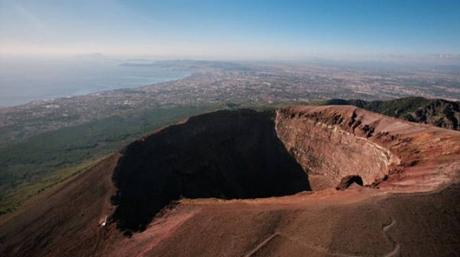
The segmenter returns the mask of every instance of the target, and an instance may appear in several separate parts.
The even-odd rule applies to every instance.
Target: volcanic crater
[[[406,124],[395,120],[382,120],[380,116],[352,107],[341,106],[340,110],[323,107],[298,107],[282,109],[272,112],[259,112],[251,110],[221,111],[193,117],[182,123],[162,129],[129,145],[124,149],[113,174],[113,180],[117,189],[116,194],[112,196],[112,203],[117,207],[111,218],[124,231],[143,231],[159,211],[173,201],[183,198],[212,198],[233,199],[258,198],[289,195],[304,191],[317,191],[333,188],[344,190],[352,184],[377,188],[392,175],[400,174],[403,169],[416,166],[424,158],[417,158],[426,147],[422,147],[411,137],[403,137],[394,130],[411,129]],[[412,153],[407,156],[397,153]]]
[[[286,149],[282,141],[278,138],[272,113],[247,110],[238,111],[221,111],[190,118],[187,122],[166,128],[129,145],[122,151],[122,155],[114,172],[113,179],[118,191],[112,198],[112,202],[118,206],[113,216],[121,229],[143,230],[157,212],[169,203],[182,197],[191,198],[203,198],[210,197],[228,199],[256,198],[288,195],[311,189],[307,174],[296,160]]]
[[[247,110],[221,111],[192,117],[182,123],[166,127],[128,145],[121,152],[113,154],[72,179],[41,194],[23,210],[0,220],[0,253],[4,256],[219,256],[308,256],[454,256],[458,251],[460,229],[459,214],[460,132],[395,119],[350,106],[295,106],[264,112]]]

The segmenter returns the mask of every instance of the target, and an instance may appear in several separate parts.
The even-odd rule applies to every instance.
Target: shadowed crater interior
[[[113,177],[114,183],[118,190],[111,200],[117,207],[112,217],[122,231],[142,231],[153,218],[157,212],[173,200],[183,197],[192,198],[214,197],[226,199],[237,198],[253,198],[288,195],[311,189],[307,177],[303,169],[288,152],[277,136],[273,119],[273,113],[247,110],[221,111],[190,118],[186,123],[171,126],[129,145],[123,150]]]

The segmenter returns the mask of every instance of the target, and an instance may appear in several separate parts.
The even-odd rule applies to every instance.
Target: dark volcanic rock
[[[409,120],[421,123],[432,124],[436,126],[456,130],[460,130],[459,119],[460,121],[460,104],[457,102],[452,102],[440,99],[436,99],[429,104],[421,108],[420,108],[409,116]]]
[[[344,177],[336,188],[338,190],[344,190],[351,186],[352,184],[356,184],[360,186],[363,186],[363,181],[361,177],[356,175],[350,175],[345,177]]]

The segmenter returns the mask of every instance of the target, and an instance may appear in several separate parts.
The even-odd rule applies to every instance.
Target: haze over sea
[[[34,59],[4,58],[0,59],[0,107],[14,106],[24,104],[32,101],[87,94],[101,91],[124,88],[133,88],[161,82],[183,78],[191,73],[187,70],[168,67],[163,67],[159,65],[135,66],[125,66],[120,64],[127,62],[126,60],[120,60],[104,58],[100,56],[79,56],[74,58]],[[138,62],[143,60],[133,60],[133,62]]]

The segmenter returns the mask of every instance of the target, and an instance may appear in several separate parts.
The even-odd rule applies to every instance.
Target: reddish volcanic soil
[[[0,223],[0,256],[302,256],[460,256],[460,186],[458,182],[460,171],[460,132],[402,121],[348,106],[299,106],[278,110],[273,114],[244,110],[232,112],[224,111],[193,117],[186,122],[163,129],[128,146],[122,151],[104,160],[86,172],[49,192],[40,195],[19,212],[3,217]]]

